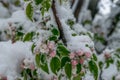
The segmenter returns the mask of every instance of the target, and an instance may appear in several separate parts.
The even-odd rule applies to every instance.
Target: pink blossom
[[[73,66],[76,66],[78,63],[78,61],[76,60],[72,60],[71,62]]]
[[[57,77],[54,76],[52,80],[58,80]]]
[[[75,53],[70,53],[70,59],[73,59],[75,57]]]
[[[79,56],[81,56],[85,53],[81,50],[76,52],[78,55]]]
[[[0,80],[7,80],[7,77],[6,76],[0,75]]]
[[[39,54],[40,52],[40,48],[39,47],[35,47],[34,50],[34,51],[35,54]]]
[[[108,53],[105,53],[104,55],[106,59],[110,58],[112,56]]]
[[[55,57],[56,53],[56,51],[54,50],[50,52],[50,57]]]
[[[89,52],[85,52],[86,59],[87,58],[91,58],[91,53]]]
[[[35,70],[35,65],[34,64],[30,64],[30,67],[28,67],[32,70]]]
[[[53,50],[55,46],[55,43],[53,41],[49,41],[51,42],[48,42],[47,47],[48,45],[48,48]]]
[[[83,64],[84,63],[84,59],[82,57],[80,60],[80,64]]]

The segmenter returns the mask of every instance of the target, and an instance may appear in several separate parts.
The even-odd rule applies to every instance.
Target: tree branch
[[[84,0],[79,0],[77,4],[76,8],[74,12],[74,16],[75,16],[77,23],[78,21],[79,13],[82,7]]]
[[[52,4],[52,8],[53,14],[55,18],[55,20],[58,26],[58,28],[60,32],[60,37],[58,38],[62,39],[62,40],[65,46],[66,44],[67,46],[66,41],[63,30],[62,25],[60,21],[58,16],[57,15],[57,11],[55,7],[55,0],[53,0]]]

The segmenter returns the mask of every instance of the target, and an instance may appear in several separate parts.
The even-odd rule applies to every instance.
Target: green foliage
[[[81,75],[79,74],[72,79],[74,80],[82,80],[81,77]]]
[[[90,72],[94,75],[95,80],[98,80],[98,75],[99,71],[98,73],[98,67],[96,63],[96,61],[95,63],[92,59],[90,62],[89,60],[89,68]]]
[[[41,4],[44,0],[35,0],[36,5],[37,5]]]
[[[23,39],[24,43],[26,41],[32,41],[33,37],[35,34],[35,32],[30,32],[26,34]]]
[[[41,4],[42,8],[41,6],[41,13],[43,17],[44,15],[44,13],[48,11],[51,6],[51,0],[43,0],[43,2]]]
[[[96,33],[94,36],[94,40],[98,41],[104,44],[106,41],[103,36],[101,36]]]
[[[57,71],[59,71],[61,64],[59,63],[61,63],[59,58],[57,57],[53,57],[50,62],[50,67],[52,72],[57,75]]]
[[[103,66],[103,62],[100,61],[98,64],[100,69],[102,70]]]
[[[120,72],[120,60],[117,60],[117,68]]]
[[[26,8],[26,16],[32,21],[33,21],[33,17],[32,19],[33,15],[33,8],[31,2],[29,3],[28,4]]]
[[[76,73],[79,74],[82,68],[81,64],[79,64],[81,63],[77,64],[77,69]]]
[[[93,56],[93,60],[96,61],[97,61],[97,57],[94,53],[92,56]]]
[[[104,68],[107,68],[111,65],[109,64],[113,64],[114,60],[111,58],[107,59],[106,59],[105,63],[106,61],[106,67]]]
[[[35,46],[34,42],[31,47],[31,49],[32,53],[33,53]]]
[[[66,63],[65,68],[65,72],[68,78],[71,80],[72,72],[72,65],[70,63]]]
[[[42,69],[44,71],[49,74],[49,70],[47,62],[45,58],[47,57],[43,54],[36,54],[35,59],[37,67]]]
[[[63,68],[64,67],[66,63],[71,61],[69,57],[63,57],[61,60],[61,68]]]
[[[53,35],[59,36],[60,34],[58,30],[59,29],[53,28],[51,31]]]
[[[68,19],[67,22],[68,25],[72,28],[75,23],[72,19]]]
[[[85,25],[88,24],[92,24],[92,21],[88,20],[86,20],[81,24]]]
[[[68,56],[70,52],[69,51],[64,45],[58,45],[57,48],[57,52],[62,56]]]
[[[37,67],[40,67],[40,57],[41,55],[40,54],[36,54],[35,59]]]
[[[53,35],[49,37],[49,40],[52,41],[57,41],[58,39],[58,37],[54,35]]]
[[[59,36],[61,34],[59,33],[58,29],[55,28],[52,28],[51,32],[52,32],[52,36],[49,37],[49,39],[50,41],[57,41]],[[53,27],[53,26],[52,26]]]

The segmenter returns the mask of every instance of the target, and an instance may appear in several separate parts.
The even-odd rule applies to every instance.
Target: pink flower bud
[[[73,66],[76,66],[78,64],[77,60],[72,60],[71,62]]]
[[[30,64],[30,67],[29,68],[34,71],[35,69],[35,65],[34,64]]]
[[[53,76],[52,79],[49,80],[57,80],[59,79],[55,76]]]
[[[48,48],[53,50],[55,46],[55,43],[53,41],[49,41],[51,42],[48,42],[47,47],[48,45]]]
[[[50,57],[55,57],[56,55],[56,51],[54,50],[50,52]]]
[[[87,58],[91,58],[91,53],[89,52],[85,52],[86,59]]]
[[[7,80],[7,77],[6,76],[0,75],[0,80]]]
[[[82,57],[80,60],[80,64],[83,64],[84,63],[84,59]]]
[[[70,59],[73,59],[75,57],[75,53],[70,53]]]
[[[104,55],[106,59],[110,58],[112,56],[108,53],[105,53]]]
[[[81,56],[85,53],[81,50],[76,52],[78,56]]]

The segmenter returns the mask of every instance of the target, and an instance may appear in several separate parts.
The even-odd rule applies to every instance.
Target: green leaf
[[[75,23],[72,19],[68,19],[67,23],[72,29],[72,27]]]
[[[56,28],[54,28],[50,31],[54,34],[53,35],[59,36],[60,33],[59,32]]]
[[[34,42],[31,47],[31,49],[32,53],[33,53],[35,46]]]
[[[94,54],[92,55],[94,60],[97,61],[97,56]]]
[[[70,58],[68,57],[63,57],[61,60],[61,68],[63,68],[67,62],[70,62]]]
[[[32,19],[33,15],[33,8],[31,4],[31,2],[29,3],[28,4],[26,8],[26,16],[32,21],[33,21],[33,17]]]
[[[120,52],[120,48],[119,48],[115,50],[117,51],[115,52]]]
[[[57,50],[58,51],[60,55],[64,56],[68,56],[70,52],[68,50],[64,45],[58,45]]]
[[[23,39],[24,43],[26,41],[31,41],[33,37],[35,34],[34,32],[30,32],[26,34]]]
[[[56,41],[58,39],[57,36],[54,35],[50,37],[49,40],[52,41]]]
[[[120,55],[116,53],[117,54],[114,54],[116,57],[120,59]]]
[[[46,55],[45,54],[41,54],[40,60],[41,62],[41,64],[45,64],[47,59],[46,60]]]
[[[118,59],[117,62],[117,68],[120,72],[120,61]]]
[[[71,79],[72,73],[72,65],[70,63],[66,63],[65,68],[65,72],[68,78]]]
[[[96,63],[92,60],[90,61],[89,62],[89,68],[90,72],[94,75],[95,80],[98,80],[98,67]]]
[[[39,68],[40,66],[40,54],[36,54],[35,59],[36,64]]]
[[[81,76],[79,75],[77,75],[77,76],[72,79],[74,80],[82,80]]]
[[[60,66],[60,62],[59,58],[55,57],[51,59],[50,63],[50,67],[52,72],[57,75],[57,71],[59,70],[61,65]]]
[[[23,36],[25,34],[23,32],[17,31],[16,35],[17,33],[17,36]]]
[[[100,69],[104,68],[103,67],[103,62],[100,61],[98,64]]]
[[[51,6],[50,1],[47,1],[45,2],[46,6],[45,5],[47,12]]]
[[[81,63],[77,64],[77,71],[76,72],[77,74],[80,73],[80,72],[82,68],[81,64],[79,64]]]
[[[110,58],[105,61],[106,63],[106,67],[104,68],[107,68],[111,65],[109,64],[113,64],[114,60],[111,58]]]
[[[49,70],[48,65],[46,62],[44,65],[40,65],[40,68],[44,71],[49,74]]]
[[[36,5],[38,5],[44,1],[42,0],[35,0]]]
[[[103,36],[101,36],[97,34],[95,34],[94,37],[95,40],[100,42],[104,44],[106,41]]]

